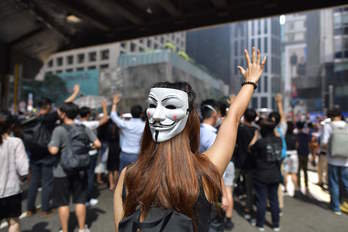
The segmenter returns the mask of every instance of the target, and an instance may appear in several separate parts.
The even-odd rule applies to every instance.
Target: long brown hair
[[[179,134],[170,140],[157,144],[153,141],[148,122],[146,122],[142,140],[140,153],[137,162],[128,169],[125,178],[125,184],[127,191],[127,196],[124,203],[125,217],[131,215],[139,205],[144,216],[149,210],[153,206],[173,209],[190,217],[195,221],[195,216],[194,207],[203,184],[206,196],[212,202],[216,202],[220,191],[220,176],[215,166],[205,157],[199,154],[199,137],[200,123],[198,115],[194,108],[194,100],[195,96],[190,85],[184,82],[174,83],[162,82],[154,85],[153,87],[162,87],[179,89],[188,93],[189,97],[190,114],[184,130]]]

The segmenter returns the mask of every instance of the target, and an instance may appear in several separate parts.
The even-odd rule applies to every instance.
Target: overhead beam
[[[46,29],[40,27],[38,28],[33,30],[20,36],[20,37],[14,40],[9,43],[9,47],[11,47],[16,46],[16,45],[21,43],[28,39],[29,39],[42,32]]]
[[[219,10],[225,9],[229,7],[228,6],[227,0],[210,0],[210,1],[214,6],[216,8]]]
[[[55,3],[59,6],[61,6],[68,11],[73,14],[75,14],[79,17],[80,17],[84,20],[92,24],[98,28],[104,31],[110,31],[113,29],[112,28],[109,24],[108,20],[99,13],[93,9],[91,8],[86,7],[80,4],[75,1],[65,0],[60,0]]]
[[[170,1],[172,0],[157,0],[157,3],[171,15],[175,17],[178,17],[182,15],[181,11]]]
[[[49,29],[55,32],[63,38],[65,42],[69,42],[70,41],[70,37],[68,31],[62,26],[56,23],[52,17],[39,7],[32,1],[31,0],[27,0],[23,1],[17,0],[17,3],[24,7],[26,9],[39,21],[45,26]]]
[[[139,12],[136,12],[136,10],[124,4],[123,4],[116,0],[114,0],[113,3],[114,6],[116,11],[118,11],[115,13],[117,13],[131,22],[137,25],[145,24],[144,23],[144,21],[142,17],[138,15],[143,15]]]

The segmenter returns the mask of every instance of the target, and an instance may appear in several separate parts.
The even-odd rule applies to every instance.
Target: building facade
[[[245,66],[245,59],[243,50],[246,48],[251,52],[252,47],[258,48],[262,52],[261,56],[267,56],[267,62],[264,69],[264,72],[259,82],[258,87],[254,94],[251,104],[252,108],[274,108],[275,106],[273,96],[277,93],[281,91],[281,77],[280,79],[281,71],[280,67],[281,65],[281,49],[280,45],[281,39],[279,17],[274,17],[270,18],[266,18],[231,24],[231,31],[232,57],[231,62],[232,74],[235,80],[239,80],[238,88],[243,79],[236,66],[240,65]]]
[[[118,58],[120,54],[135,53],[147,52],[153,50],[164,48],[167,43],[173,44],[177,51],[186,51],[186,36],[185,32],[175,33],[155,36],[120,42],[82,48],[56,53],[47,60],[35,79],[42,80],[46,74],[57,74],[65,72],[70,72],[91,70],[95,69],[102,70],[110,68],[116,68],[117,66]]]

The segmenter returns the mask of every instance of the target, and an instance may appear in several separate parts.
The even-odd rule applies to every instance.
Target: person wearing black
[[[265,217],[267,202],[267,197],[269,201],[272,218],[273,231],[279,231],[279,204],[277,191],[281,179],[280,162],[281,158],[282,142],[280,138],[275,135],[274,131],[276,124],[270,120],[265,119],[260,122],[261,131],[260,131],[262,138],[257,141],[251,148],[253,159],[253,181],[256,197],[257,214],[256,219],[256,225],[260,231],[264,231]]]
[[[287,182],[288,176],[291,176],[291,179],[295,188],[295,196],[298,192],[298,182],[297,178],[298,166],[298,161],[297,146],[298,148],[297,138],[295,134],[294,133],[294,123],[289,121],[288,123],[288,127],[286,135],[287,153],[287,155],[284,161],[284,182],[285,192],[287,192]]]
[[[112,192],[113,191],[116,185],[116,180],[117,182],[120,160],[120,153],[121,149],[120,148],[119,133],[119,129],[115,123],[113,123],[111,119],[110,119],[108,123],[102,127],[98,128],[98,137],[101,140],[102,144],[106,144],[108,148],[108,153],[107,166],[109,181],[109,188]]]
[[[30,150],[29,148],[30,168],[31,175],[28,193],[27,210],[27,215],[30,216],[36,212],[36,208],[35,203],[38,189],[41,181],[41,188],[42,186],[41,199],[42,215],[45,216],[50,215],[52,206],[50,204],[52,188],[53,188],[53,168],[56,158],[50,155],[47,149],[41,150]],[[37,119],[38,119],[47,132],[51,136],[54,129],[59,118],[57,111],[52,110],[52,101],[47,98],[43,98],[39,103],[39,111]],[[74,88],[73,93],[70,97],[65,100],[66,103],[73,102],[78,95],[80,89],[78,85],[75,85]]]
[[[257,137],[257,129],[253,125],[254,120],[255,120],[257,115],[255,109],[247,109],[244,114],[244,121],[239,125],[236,146],[232,160],[235,165],[236,169],[236,180],[239,179],[239,175],[243,175],[246,193],[246,206],[244,210],[244,215],[245,219],[249,220],[251,218],[253,202],[252,182],[251,163],[250,145],[254,137]]]
[[[297,149],[298,153],[299,161],[298,174],[297,172],[298,186],[300,190],[301,188],[301,170],[303,170],[304,174],[304,178],[306,191],[307,195],[309,193],[308,184],[308,162],[309,150],[310,138],[309,134],[308,134],[303,131],[304,127],[304,122],[297,122],[296,124],[298,131],[297,137],[298,147]]]

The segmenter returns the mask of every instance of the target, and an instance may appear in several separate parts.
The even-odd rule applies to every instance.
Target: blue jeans
[[[120,165],[119,170],[122,171],[124,167],[125,167],[135,162],[136,162],[137,158],[138,158],[138,154],[126,153],[122,151],[121,150],[120,157]]]
[[[348,167],[330,165],[329,163],[328,168],[328,175],[329,189],[331,200],[330,204],[333,211],[338,212],[340,211],[340,199],[339,201],[340,195],[340,191],[339,187],[340,181],[342,181],[342,185],[344,189],[344,191],[348,192]]]
[[[31,173],[31,179],[30,181],[28,193],[27,210],[34,211],[36,208],[35,204],[37,193],[41,181],[42,192],[41,193],[41,199],[42,211],[48,212],[51,208],[50,202],[51,198],[52,191],[53,185],[53,166],[44,164],[38,161],[36,162],[32,162],[30,163]]]
[[[256,197],[256,204],[257,208],[256,219],[256,225],[259,227],[264,227],[265,222],[265,218],[267,203],[267,196],[269,200],[272,219],[273,228],[279,227],[279,220],[280,222],[279,212],[278,189],[279,184],[277,183],[268,184],[262,183],[258,181],[254,181],[254,186]]]
[[[87,201],[88,201],[92,198],[94,186],[94,181],[95,171],[97,160],[97,154],[95,155],[91,155],[90,157],[90,161],[88,169],[88,179],[87,196]]]

